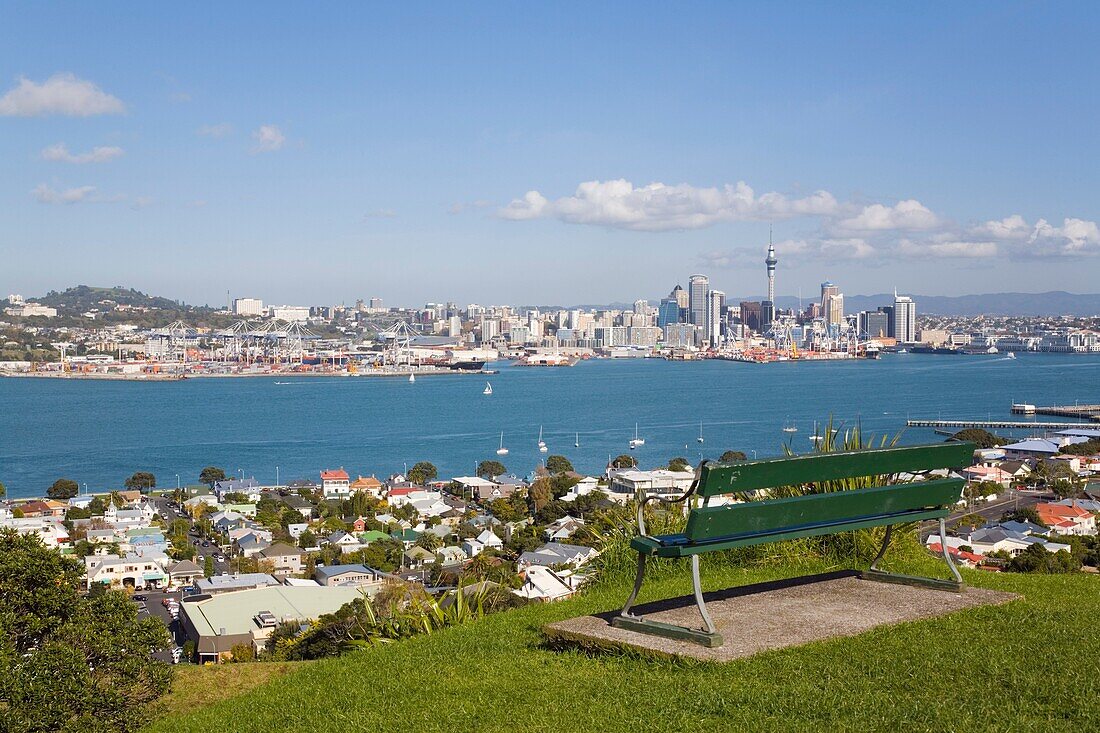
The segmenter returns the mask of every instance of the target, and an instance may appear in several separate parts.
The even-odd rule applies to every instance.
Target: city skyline
[[[221,304],[226,290],[275,302],[349,302],[372,295],[407,306],[443,295],[457,300],[543,303],[626,302],[667,292],[667,272],[705,272],[725,294],[763,294],[760,264],[774,226],[780,293],[811,293],[826,276],[849,292],[970,293],[1093,289],[1089,266],[1100,252],[1096,187],[1095,99],[1079,93],[1098,81],[1087,44],[1098,10],[1086,5],[1047,15],[1039,8],[992,5],[951,11],[944,5],[918,9],[872,8],[859,12],[860,38],[878,38],[870,65],[849,17],[830,8],[653,8],[632,18],[614,9],[537,9],[519,19],[502,5],[465,13],[458,9],[345,9],[338,21],[291,8],[260,17],[244,6],[177,14],[158,8],[23,6],[0,33],[0,158],[9,164],[0,185],[0,248],[5,259],[0,292],[40,293],[69,284],[123,284],[189,302]]]

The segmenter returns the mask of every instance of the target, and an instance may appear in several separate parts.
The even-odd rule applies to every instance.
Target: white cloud
[[[273,152],[282,148],[286,141],[286,137],[276,125],[263,125],[253,132],[252,136],[256,143],[252,150],[253,153]]]
[[[637,188],[629,181],[620,179],[609,181],[592,181],[581,183],[573,195],[551,201],[538,191],[528,191],[522,198],[514,200],[497,212],[499,217],[511,220],[554,218],[570,223],[589,224],[643,231],[661,231],[704,228],[719,222],[794,218],[800,216],[826,216],[835,213],[838,207],[836,199],[828,192],[820,191],[804,198],[792,199],[774,192],[757,197],[752,188],[743,182],[718,188],[698,188],[688,184],[668,185],[656,182]]]
[[[1014,214],[1003,219],[987,221],[980,225],[973,227],[972,232],[978,235],[1000,240],[1019,239],[1025,239],[1032,233],[1032,228],[1019,214]]]
[[[1061,226],[1056,226],[1041,218],[1032,226],[1021,215],[1012,215],[1001,220],[985,222],[973,228],[972,232],[1006,244],[1011,255],[1022,257],[1037,256],[1067,256],[1100,254],[1100,229],[1096,222],[1077,218],[1065,218]]]
[[[215,138],[221,138],[227,136],[233,132],[233,127],[228,123],[219,123],[215,124],[203,125],[196,130],[197,135]]]
[[[916,241],[908,239],[903,239],[898,243],[897,252],[902,255],[917,258],[926,257],[949,258],[971,258],[978,259],[982,258],[995,257],[1001,254],[1000,248],[996,242],[959,240],[950,238],[927,241]]]
[[[56,190],[44,183],[38,185],[30,192],[39,203],[50,204],[72,204],[90,200],[96,190],[96,186],[86,186],[61,190]]]
[[[926,207],[916,200],[908,199],[899,202],[893,206],[874,204],[863,207],[862,211],[855,216],[837,221],[835,225],[836,230],[855,232],[868,232],[892,230],[899,231],[925,230],[935,228],[940,223],[937,217]]]
[[[110,146],[96,146],[90,152],[74,154],[69,151],[64,143],[57,143],[42,150],[41,157],[46,160],[79,164],[107,162],[124,154],[123,148]]]
[[[125,112],[125,105],[117,98],[103,91],[93,83],[78,78],[70,73],[55,74],[41,84],[21,77],[17,85],[0,98],[0,116],[14,116],[29,117],[55,114],[80,117],[107,114],[119,114]]]

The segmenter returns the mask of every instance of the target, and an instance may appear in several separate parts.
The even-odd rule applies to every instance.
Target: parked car
[[[132,596],[132,597],[134,601],[145,601],[147,597],[143,594],[136,594]]]

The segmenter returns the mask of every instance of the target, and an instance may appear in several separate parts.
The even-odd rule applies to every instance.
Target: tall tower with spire
[[[775,310],[775,270],[778,260],[775,255],[772,239],[771,229],[769,229],[769,245],[765,262],[767,270],[767,298],[761,305],[761,311],[762,331],[766,331],[770,326],[774,320]]]

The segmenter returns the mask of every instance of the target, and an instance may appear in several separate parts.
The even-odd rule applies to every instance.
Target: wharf
[[[906,423],[907,427],[956,428],[992,428],[1009,429],[1014,428],[1029,429],[1027,428],[1058,430],[1073,429],[1095,429],[1096,423],[1045,422],[1033,421],[991,420],[934,420],[908,419]]]

